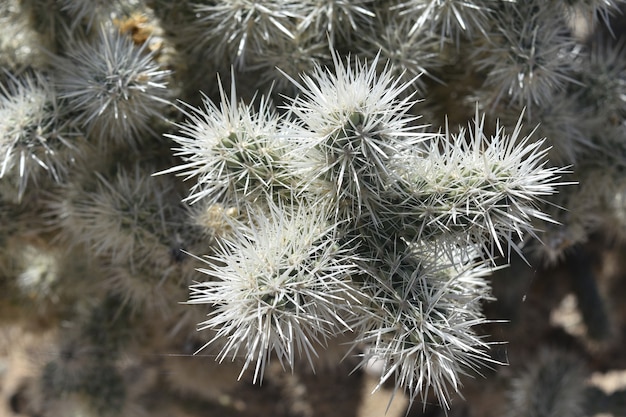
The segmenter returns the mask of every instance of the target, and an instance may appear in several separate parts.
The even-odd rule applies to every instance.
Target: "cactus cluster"
[[[220,414],[260,415],[237,400],[236,379],[257,383],[286,371],[298,378],[311,370],[326,374],[342,360],[356,371],[376,372],[376,388],[408,398],[409,414],[436,404],[445,414],[459,406],[473,376],[493,387],[504,377],[501,415],[585,415],[600,392],[589,388],[584,359],[619,344],[619,317],[604,289],[619,283],[600,279],[589,247],[603,236],[619,240],[626,232],[624,202],[626,155],[626,51],[620,23],[622,0],[200,0],[196,2],[159,0],[8,0],[0,4],[0,227],[0,316],[6,332],[40,332],[45,349],[9,402],[13,413],[42,416],[124,416],[166,413],[196,415],[208,407]],[[523,345],[525,281],[536,270],[544,281],[556,270],[566,270],[565,286],[576,296],[584,331],[552,351]],[[544,314],[557,311],[562,291],[532,293]],[[193,372],[168,354],[201,360]],[[517,366],[515,357],[538,357],[531,368]],[[279,415],[311,415],[296,406]],[[12,336],[0,348],[10,357]],[[541,329],[557,329],[543,317]]]

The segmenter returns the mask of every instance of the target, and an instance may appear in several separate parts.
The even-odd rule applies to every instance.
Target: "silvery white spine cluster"
[[[311,360],[331,336],[353,332],[355,346],[367,346],[361,365],[373,359],[383,361],[381,384],[391,378],[414,399],[433,388],[440,402],[447,405],[449,387],[459,388],[459,376],[488,360],[487,345],[472,329],[484,321],[480,302],[491,297],[486,279],[496,255],[506,255],[525,234],[534,234],[533,219],[551,220],[538,209],[542,200],[555,192],[563,169],[546,166],[546,150],[541,148],[542,141],[520,136],[520,123],[509,133],[500,126],[490,138],[484,130],[484,119],[478,113],[467,131],[428,134],[409,111],[416,101],[402,92],[408,87],[386,69],[377,74],[378,57],[372,62],[345,62],[334,53],[334,68],[320,68],[293,81],[301,92],[286,104],[280,117],[265,98],[260,99],[259,111],[238,102],[233,81],[228,96],[220,85],[220,106],[206,101],[203,108],[183,109],[188,118],[173,137],[183,164],[168,170],[195,180],[189,199],[194,202],[207,198],[235,205],[245,217],[201,270],[209,280],[192,285],[190,303],[215,306],[201,327],[217,330],[210,343],[221,343],[220,361],[244,356],[243,372],[251,365],[257,381],[274,355],[285,367],[294,368],[298,354]]]

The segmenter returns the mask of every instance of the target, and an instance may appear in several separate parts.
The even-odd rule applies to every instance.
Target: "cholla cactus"
[[[48,175],[59,183],[65,173],[72,153],[78,151],[77,142],[72,141],[72,128],[62,119],[58,96],[52,87],[48,78],[41,74],[25,75],[22,80],[11,74],[7,74],[8,86],[1,86],[0,111],[0,153],[1,157],[0,178],[4,178],[17,186],[17,199],[21,200],[29,182],[36,181],[40,171],[46,171]]]
[[[247,56],[252,51],[263,51],[275,36],[293,38],[293,27],[294,9],[297,3],[290,1],[272,1],[260,2],[243,0],[228,0],[217,4],[198,4],[193,7],[198,17],[196,31],[194,38],[202,40],[200,45],[208,49],[206,54],[219,60],[225,58],[229,62],[233,62],[238,66],[244,67],[247,63]]]
[[[426,404],[428,392],[433,391],[440,404],[449,407],[450,389],[460,390],[462,375],[476,370],[490,360],[487,353],[488,345],[472,328],[486,322],[480,308],[481,302],[490,297],[489,287],[484,278],[493,269],[486,263],[473,263],[467,254],[457,253],[451,256],[448,249],[438,245],[425,245],[415,248],[396,249],[378,262],[373,262],[368,269],[372,277],[362,289],[367,296],[366,308],[369,314],[360,320],[361,334],[358,340],[368,345],[361,366],[372,360],[382,362],[382,369],[379,386],[389,380],[394,381],[396,389],[403,388],[408,394],[411,402],[418,397]]]
[[[569,34],[565,20],[550,12],[551,2],[532,1],[519,5],[504,5],[501,12],[496,14],[497,24],[493,42],[487,42],[478,51],[478,67],[488,71],[485,85],[491,93],[490,101],[494,106],[502,99],[527,108],[529,113],[536,106],[546,106],[554,95],[565,88],[568,82],[573,82],[573,72],[577,63],[576,56],[577,48],[573,38]]]
[[[511,404],[507,415],[514,417],[533,416],[537,417],[576,416],[586,416],[585,408],[586,372],[579,358],[573,354],[551,350],[545,350],[540,352],[524,372],[519,375],[513,382],[509,393]]]
[[[277,369],[292,371],[292,382],[334,357],[324,350],[341,339],[348,365],[360,370],[378,364],[375,387],[416,401],[453,409],[470,377],[484,372],[486,385],[514,386],[516,410],[547,401],[528,386],[570,374],[563,369],[544,381],[544,367],[511,384],[498,383],[509,376],[498,367],[506,356],[488,335],[503,311],[521,313],[496,304],[536,297],[536,285],[561,274],[545,274],[545,268],[566,264],[569,280],[563,285],[546,284],[537,314],[543,313],[537,345],[550,338],[548,313],[565,286],[575,292],[587,331],[575,345],[614,348],[620,316],[617,302],[604,303],[618,283],[597,281],[582,245],[599,235],[623,239],[626,153],[626,57],[618,24],[601,34],[625,5],[623,0],[386,0],[242,0],[173,2],[164,0],[11,0],[0,6],[0,22],[8,29],[0,37],[0,60],[7,70],[0,78],[0,308],[6,321],[35,322],[49,330],[44,350],[59,353],[32,367],[28,392],[39,392],[29,409],[20,409],[22,393],[11,400],[15,413],[39,415],[131,415],[142,410],[191,416],[212,406],[229,408],[221,414],[238,414],[249,400],[246,385],[202,384],[215,367],[196,366],[185,386],[177,386],[185,375],[156,376],[186,368],[168,364],[168,353],[198,356],[191,366],[209,359],[234,363],[222,373],[286,390]],[[520,280],[511,286],[490,275],[523,260],[533,265],[533,286],[521,294],[513,291],[526,285],[520,268],[510,269]],[[587,349],[590,364],[609,369],[598,349]],[[580,408],[567,408],[557,391],[552,409],[579,415]],[[474,409],[476,390],[468,392],[470,414],[486,417]],[[507,340],[509,325],[495,329],[496,338]],[[329,415],[308,403],[314,414]]]
[[[495,134],[487,139],[483,117],[477,113],[467,132],[462,127],[457,135],[446,129],[445,136],[432,141],[428,146],[401,159],[397,166],[404,183],[409,187],[405,198],[397,199],[402,208],[397,213],[393,211],[389,215],[404,219],[402,231],[413,239],[436,239],[452,237],[451,245],[481,246],[493,257],[497,253],[504,256],[508,250],[516,248],[515,241],[527,233],[535,235],[533,219],[550,221],[549,217],[540,211],[537,204],[546,196],[554,194],[556,184],[554,180],[565,171],[558,168],[544,167],[546,151],[541,149],[542,140],[530,142],[531,136],[520,138],[522,117],[509,135],[502,126],[496,126]]]
[[[245,358],[242,372],[255,362],[254,380],[260,380],[273,351],[284,366],[293,367],[297,355],[303,355],[311,362],[316,353],[314,349],[326,340],[327,336],[351,330],[345,316],[355,314],[350,309],[351,304],[359,304],[348,276],[358,272],[352,250],[337,245],[336,225],[327,222],[331,216],[322,208],[270,206],[269,213],[251,213],[248,226],[242,227],[234,237],[223,242],[215,258],[216,265],[200,271],[218,280],[194,284],[191,288],[190,303],[212,304],[216,307],[206,322],[201,323],[201,328],[215,328],[217,333],[213,341],[223,338],[229,339],[217,358],[221,361],[230,356],[236,357],[242,350]]]
[[[190,112],[183,110],[189,119],[182,125],[180,134],[169,136],[180,145],[176,153],[187,163],[163,172],[179,172],[189,178],[197,177],[197,182],[188,198],[193,202],[208,196],[213,203],[227,198],[236,203],[248,201],[252,202],[266,194],[270,197],[275,188],[288,188],[289,179],[285,170],[285,142],[280,136],[278,129],[279,116],[265,98],[261,98],[258,112],[250,105],[242,105],[238,103],[233,79],[231,85],[230,99],[219,82],[221,101],[219,109],[205,96],[203,109],[191,108]]]
[[[147,42],[138,47],[130,38],[115,29],[102,27],[94,41],[73,39],[73,43],[64,56],[57,59],[55,63],[57,86],[60,98],[67,101],[67,107],[77,114],[74,120],[92,138],[97,141],[99,146],[109,146],[109,142],[130,144],[136,147],[135,141],[143,134],[152,132],[151,125],[154,119],[160,115],[167,101],[165,97],[167,80],[169,71],[161,68],[155,60],[155,54],[149,51]]]
[[[470,37],[476,32],[486,33],[488,22],[487,16],[495,2],[487,0],[470,1],[456,0],[409,0],[400,2],[397,6],[401,15],[416,16],[415,22],[411,28],[410,33],[429,32],[438,32],[443,46],[444,39],[453,39],[458,45],[461,32]]]
[[[319,69],[296,82],[302,94],[287,103],[287,114],[282,120],[267,112],[263,101],[259,114],[232,103],[226,102],[223,91],[220,111],[212,104],[181,128],[185,136],[172,136],[182,147],[178,152],[191,162],[171,170],[187,170],[189,179],[197,175],[196,166],[208,172],[198,176],[198,188],[209,182],[208,191],[192,193],[196,200],[203,198],[228,200],[229,194],[252,205],[247,227],[224,243],[214,260],[216,267],[201,270],[219,280],[193,285],[190,303],[211,303],[216,309],[200,327],[214,328],[218,334],[209,344],[225,336],[227,341],[219,356],[220,360],[243,351],[244,371],[256,361],[254,379],[260,379],[273,351],[281,362],[292,368],[296,351],[310,359],[316,353],[313,349],[329,335],[354,331],[356,343],[373,344],[362,365],[374,357],[385,362],[381,384],[394,375],[397,387],[407,390],[411,400],[433,388],[441,403],[448,404],[448,386],[458,387],[459,375],[486,358],[486,345],[470,328],[485,321],[477,304],[490,295],[482,276],[490,269],[487,263],[472,264],[484,256],[476,250],[488,249],[489,259],[515,245],[514,237],[534,232],[531,218],[548,219],[535,205],[554,192],[560,169],[544,167],[546,151],[540,149],[542,143],[519,138],[521,119],[509,138],[500,127],[489,141],[484,133],[484,120],[476,116],[468,145],[463,130],[457,135],[438,136],[424,132],[408,112],[414,102],[400,96],[405,87],[386,70],[377,76],[377,58],[370,64],[345,64],[334,54],[334,71]],[[247,192],[257,183],[276,193],[273,183],[287,172],[294,176],[292,203],[301,208],[294,210]],[[284,136],[284,157],[280,158],[268,141],[274,136]],[[422,146],[430,138],[432,145]]]
[[[286,136],[292,139],[293,152],[296,158],[292,163],[294,173],[303,179],[301,187],[305,190],[331,197],[337,210],[341,210],[340,218],[353,221],[359,218],[364,210],[374,216],[387,187],[395,181],[389,168],[391,159],[402,150],[410,147],[431,136],[412,123],[419,118],[407,113],[414,102],[408,97],[398,98],[410,84],[403,84],[385,69],[380,76],[376,72],[378,58],[370,65],[357,62],[354,67],[341,61],[334,55],[335,73],[318,67],[312,75],[302,75],[302,83],[294,81],[301,91],[300,95],[288,104],[288,109],[294,120],[287,129]]]

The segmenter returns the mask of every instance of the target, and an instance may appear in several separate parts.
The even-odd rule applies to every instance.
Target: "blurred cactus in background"
[[[219,0],[178,1],[158,0],[7,0],[0,4],[0,273],[1,334],[0,345],[0,415],[55,416],[367,416],[360,391],[372,378],[374,391],[387,393],[384,406],[402,403],[399,415],[545,416],[622,415],[622,390],[603,388],[603,375],[626,367],[622,350],[625,334],[623,239],[626,234],[626,27],[622,0]]]

